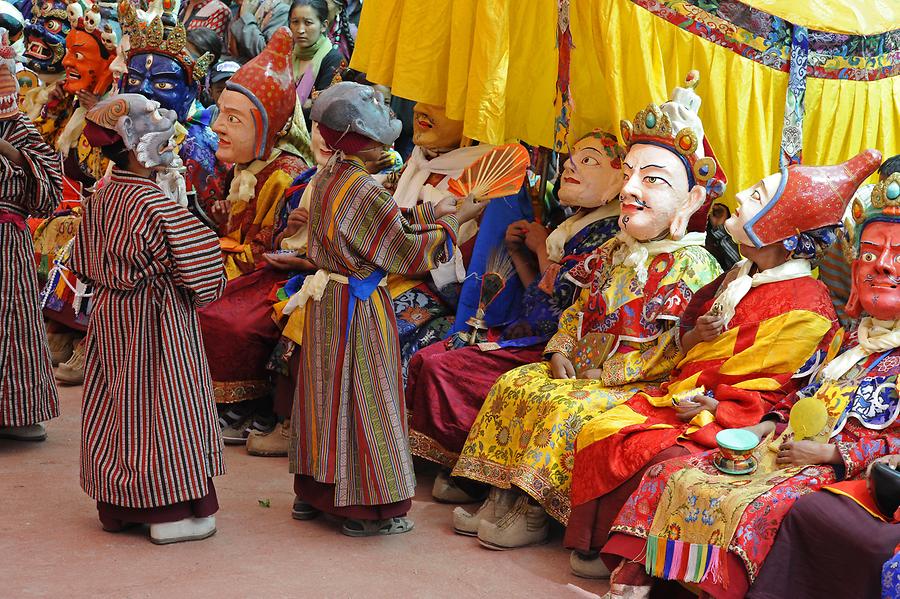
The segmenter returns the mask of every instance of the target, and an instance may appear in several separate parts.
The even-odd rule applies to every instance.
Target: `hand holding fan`
[[[458,178],[450,181],[448,185],[449,191],[459,197],[472,196],[477,202],[516,194],[522,186],[530,159],[527,151],[521,144],[508,144],[491,149],[466,168]]]

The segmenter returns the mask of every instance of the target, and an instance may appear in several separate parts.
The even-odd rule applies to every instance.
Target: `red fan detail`
[[[459,178],[451,180],[448,185],[449,191],[455,195],[462,197],[470,195],[479,201],[517,194],[522,185],[530,162],[527,150],[520,143],[495,147],[480,157],[463,171]]]

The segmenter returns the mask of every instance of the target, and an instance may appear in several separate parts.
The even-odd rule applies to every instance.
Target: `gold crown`
[[[207,53],[194,60],[187,48],[186,30],[181,24],[169,26],[164,24],[162,15],[157,15],[148,23],[142,20],[135,6],[128,0],[119,0],[119,19],[124,35],[129,35],[129,48],[127,58],[143,53],[149,53],[166,55],[180,63],[187,72],[189,80],[198,82],[204,79],[213,61],[213,54]]]
[[[872,191],[871,198],[871,205],[875,208],[881,209],[886,212],[890,209],[892,214],[900,214],[900,172],[890,174],[887,178],[875,185]]]

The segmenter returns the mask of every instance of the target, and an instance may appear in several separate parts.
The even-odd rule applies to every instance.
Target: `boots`
[[[255,430],[250,433],[247,439],[246,448],[249,455],[265,457],[287,457],[290,445],[290,420],[286,420],[278,423],[272,431],[267,433]]]
[[[52,364],[55,367],[71,358],[77,338],[73,333],[52,333],[48,332],[47,334]]]
[[[437,475],[433,484],[432,495],[435,500],[441,503],[461,504],[464,503],[476,503],[480,498],[470,495],[456,484],[446,471],[441,470]]]
[[[66,362],[59,364],[55,373],[55,377],[58,382],[65,385],[81,385],[84,381],[85,351],[85,338],[81,338],[74,347],[71,357]]]
[[[577,551],[572,551],[570,558],[570,567],[573,574],[581,578],[592,579],[606,579],[610,578],[610,572],[604,563],[596,553],[593,558],[587,557]]]
[[[461,507],[454,508],[453,517],[453,526],[456,533],[468,536],[477,536],[479,525],[482,521],[495,522],[504,516],[511,508],[518,494],[515,490],[505,490],[492,487],[486,500],[473,515]]]
[[[481,544],[490,549],[503,550],[517,548],[546,542],[549,536],[549,518],[541,506],[532,504],[527,495],[520,495],[513,507],[504,516],[494,523],[484,520],[478,525],[478,539]]]
[[[215,516],[200,518],[186,518],[180,521],[154,524],[150,524],[150,540],[155,544],[159,545],[206,539],[216,533]]]
[[[0,427],[0,439],[7,439],[17,441],[23,441],[38,442],[46,440],[47,434],[43,424],[35,424],[22,426]]]

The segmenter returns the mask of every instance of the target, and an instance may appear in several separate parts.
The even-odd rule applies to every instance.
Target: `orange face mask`
[[[109,67],[115,58],[115,55],[102,50],[99,43],[95,37],[83,31],[74,29],[66,36],[66,52],[62,62],[66,75],[63,87],[66,92],[73,94],[82,91],[86,91],[99,95],[105,93],[112,85],[113,75]]]

